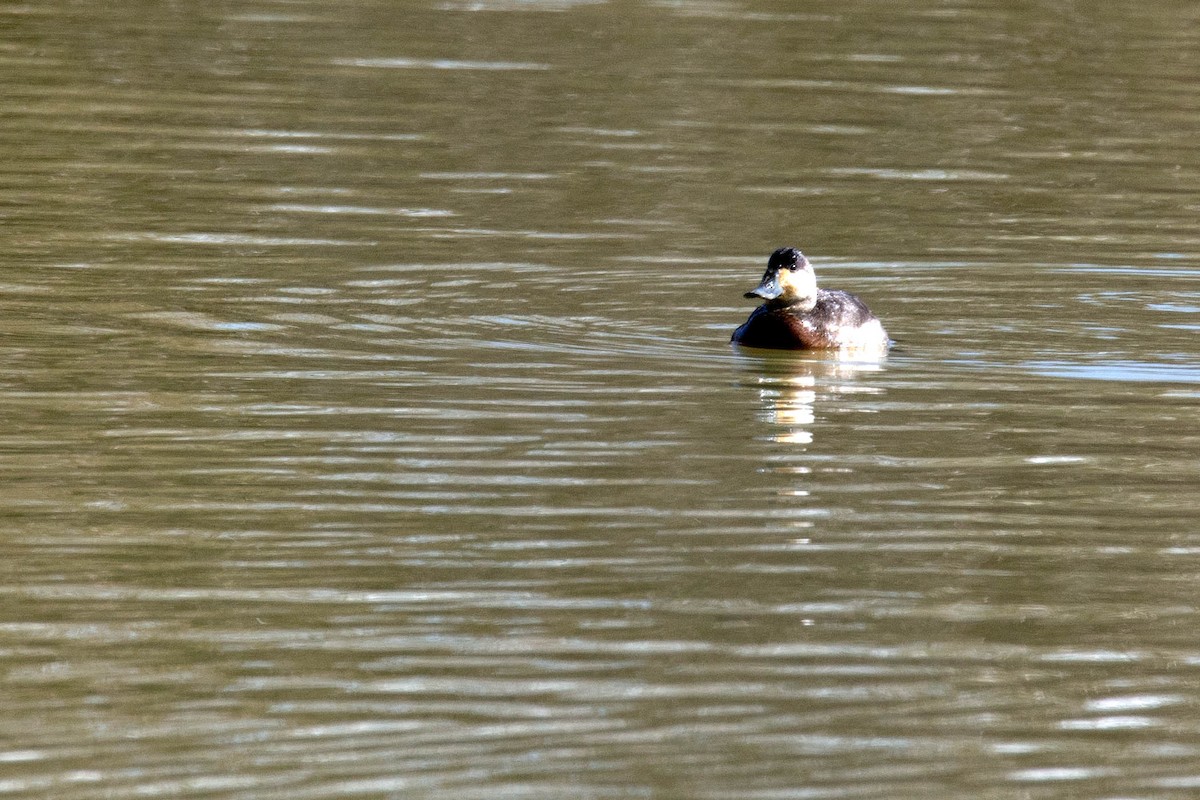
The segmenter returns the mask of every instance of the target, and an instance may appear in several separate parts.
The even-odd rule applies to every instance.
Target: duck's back
[[[769,303],[758,307],[745,323],[734,332],[732,341],[742,346],[777,349],[851,349],[886,348],[889,341],[881,323],[858,297],[847,292],[836,290],[818,290],[816,304],[809,311],[799,311],[793,306],[774,306]]]

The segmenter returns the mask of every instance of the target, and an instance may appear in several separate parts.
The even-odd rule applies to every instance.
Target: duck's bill
[[[759,286],[748,292],[743,296],[748,299],[759,298],[766,300],[770,300],[778,298],[783,292],[778,279],[778,272],[765,278]]]

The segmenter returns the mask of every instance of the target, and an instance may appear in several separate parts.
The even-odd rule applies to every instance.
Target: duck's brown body
[[[818,290],[816,302],[810,310],[800,310],[793,306],[768,302],[755,309],[745,323],[736,329],[732,337],[733,342],[743,346],[779,349],[836,349],[868,347],[874,345],[886,346],[887,336],[880,322],[859,298],[846,292],[834,290]]]

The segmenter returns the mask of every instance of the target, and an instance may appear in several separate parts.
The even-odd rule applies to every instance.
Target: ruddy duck
[[[810,349],[885,350],[891,342],[881,323],[857,296],[843,291],[818,289],[813,267],[805,256],[795,248],[785,246],[772,253],[760,285],[743,296],[765,300],[732,335],[732,343],[750,347],[780,349]]]

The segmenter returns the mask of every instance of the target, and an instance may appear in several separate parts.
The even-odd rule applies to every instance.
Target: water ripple
[[[336,58],[331,61],[333,65],[379,69],[420,69],[486,71],[538,71],[551,69],[550,65],[524,62],[486,61],[448,59],[422,59],[399,57],[391,58]]]

